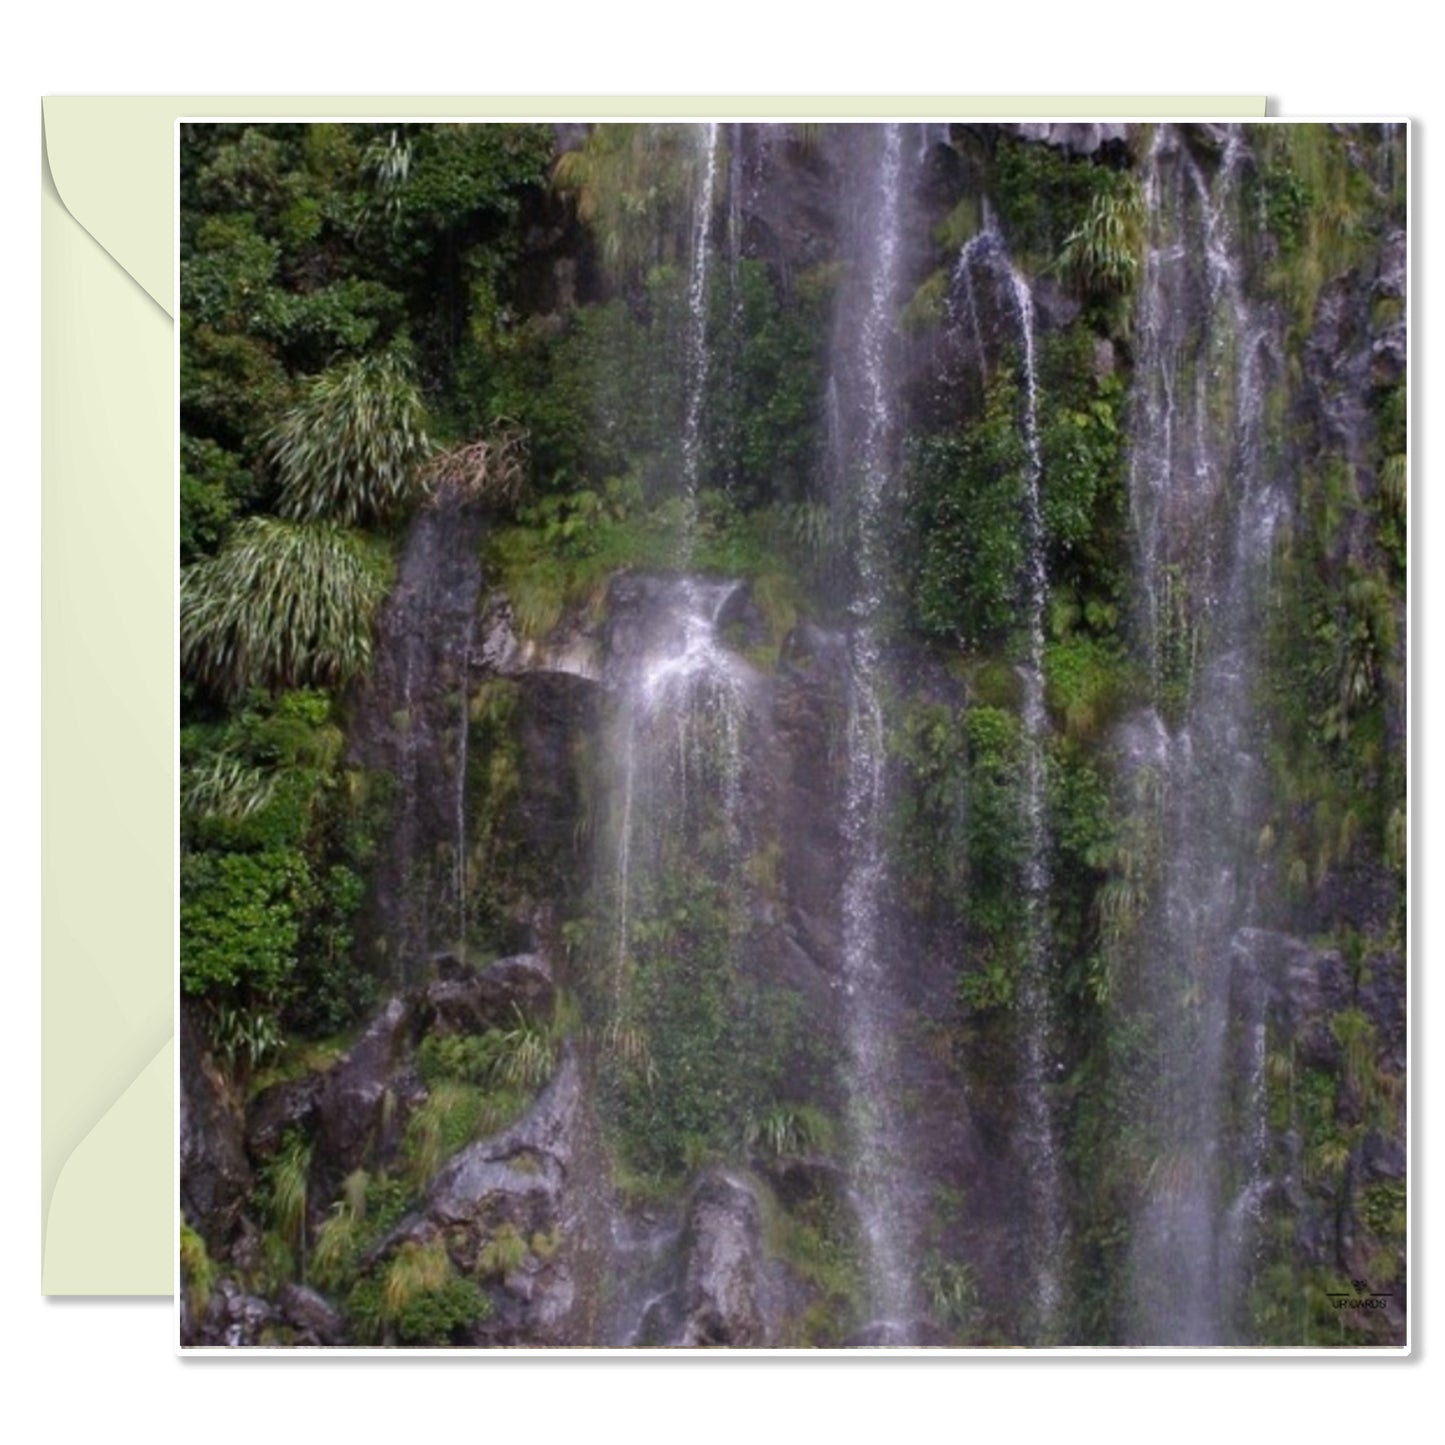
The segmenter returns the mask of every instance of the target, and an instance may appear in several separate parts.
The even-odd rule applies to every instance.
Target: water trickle
[[[1215,176],[1206,175],[1172,127],[1159,128],[1146,163],[1145,189],[1150,228],[1138,320],[1139,348],[1130,471],[1144,646],[1166,735],[1161,764],[1162,875],[1149,934],[1148,1006],[1157,1027],[1156,1057],[1168,1068],[1149,1097],[1156,1161],[1133,1248],[1132,1318],[1140,1339],[1169,1344],[1226,1344],[1232,1336],[1228,1308],[1248,1246],[1241,1231],[1253,1216],[1249,1189],[1231,1200],[1227,1179],[1258,1155],[1260,1091],[1235,1110],[1230,1108],[1230,1001],[1235,989],[1233,935],[1250,917],[1253,871],[1249,847],[1258,831],[1259,763],[1252,753],[1255,625],[1281,501],[1261,464],[1260,432],[1268,386],[1269,328],[1247,297],[1233,214],[1238,205],[1243,137],[1231,129]]]
[[[694,197],[691,257],[688,288],[687,397],[681,444],[681,487],[684,521],[681,567],[688,567],[695,543],[697,499],[701,465],[703,415],[711,363],[711,350],[708,343],[707,322],[712,250],[710,242],[719,156],[720,124],[713,122],[701,128],[701,179]]]
[[[962,250],[955,269],[955,291],[961,288],[978,364],[988,366],[973,273],[982,269],[1001,294],[1000,301],[1015,321],[1023,395],[1022,426],[1026,460],[1022,492],[1025,565],[1023,583],[1026,654],[1020,668],[1025,749],[1024,804],[1027,846],[1023,873],[1027,904],[1026,958],[1019,989],[1022,1042],[1023,1157],[1027,1160],[1032,1221],[1029,1246],[1037,1327],[1046,1335],[1056,1326],[1063,1286],[1058,1273],[1066,1232],[1057,1124],[1051,1099],[1055,1023],[1047,975],[1051,952],[1047,913],[1050,886],[1046,805],[1045,749],[1049,730],[1044,697],[1044,619],[1048,596],[1046,541],[1042,512],[1043,461],[1040,438],[1034,303],[1029,283],[1013,263],[990,214],[983,229]]]
[[[467,920],[468,874],[467,845],[467,818],[468,760],[470,725],[470,700],[471,654],[475,636],[476,614],[474,610],[466,620],[460,667],[460,682],[458,708],[455,795],[455,867],[456,945],[459,957],[466,957],[468,931]]]
[[[431,952],[465,943],[466,877],[466,789],[470,664],[482,579],[480,544],[485,518],[475,504],[446,498],[418,512],[400,559],[397,583],[379,619],[375,666],[359,701],[350,743],[353,758],[360,766],[392,772],[399,782],[389,838],[372,877],[372,935],[378,963],[397,984],[409,983]]]

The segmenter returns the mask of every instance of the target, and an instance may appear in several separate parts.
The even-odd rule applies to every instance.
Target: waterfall
[[[1235,931],[1249,920],[1259,795],[1253,691],[1255,627],[1280,501],[1263,470],[1259,440],[1266,394],[1267,326],[1247,297],[1240,248],[1233,225],[1244,144],[1238,130],[1230,131],[1216,174],[1210,179],[1173,127],[1162,126],[1155,134],[1144,172],[1149,234],[1138,320],[1139,346],[1130,469],[1143,638],[1161,731],[1162,878],[1148,932],[1145,1006],[1158,1028],[1148,1116],[1156,1152],[1133,1248],[1132,1322],[1138,1337],[1152,1343],[1219,1344],[1233,1338],[1225,1307],[1237,1284],[1226,1276],[1246,1255],[1239,1234],[1259,1191],[1250,1179],[1236,1199],[1228,1197],[1232,1167],[1258,1151],[1256,1124],[1237,1139],[1226,1106]]]
[[[1048,728],[1044,697],[1044,618],[1048,597],[1046,543],[1041,504],[1043,465],[1038,419],[1039,402],[1035,350],[1035,316],[1031,288],[1012,261],[990,217],[984,229],[963,247],[954,271],[955,289],[961,286],[979,367],[986,370],[987,360],[973,277],[975,267],[987,267],[1005,294],[1001,300],[1016,324],[1023,395],[1022,425],[1026,455],[1022,494],[1025,553],[1023,592],[1027,650],[1021,669],[1025,757],[1024,802],[1027,847],[1023,880],[1027,898],[1026,960],[1018,991],[1023,1030],[1022,1086],[1025,1128],[1023,1138],[1033,1219],[1029,1249],[1037,1326],[1046,1336],[1055,1326],[1062,1295],[1058,1266],[1066,1234],[1056,1123],[1050,1101],[1054,1022],[1047,976],[1051,952],[1047,913],[1050,889],[1045,756]]]
[[[737,697],[729,662],[713,638],[716,617],[728,594],[705,589],[684,575],[673,599],[680,625],[666,645],[678,649],[645,656],[623,679],[618,730],[621,780],[615,853],[616,938],[614,953],[614,1004],[621,1003],[632,925],[632,872],[640,771],[652,768],[654,760],[645,755],[650,742],[655,745],[655,725],[659,712],[670,717],[682,763],[681,782],[686,787],[689,716],[698,708],[722,702],[731,732],[736,733],[737,715],[726,708]],[[680,493],[683,503],[683,528],[678,557],[679,568],[685,575],[696,544],[697,498],[701,467],[703,415],[711,363],[707,326],[712,249],[710,243],[721,126],[711,123],[701,128],[701,175],[693,199],[687,304],[686,373],[688,378],[682,423]],[[726,680],[720,693],[704,696],[696,688],[718,678]],[[664,820],[649,818],[650,827]]]
[[[853,1189],[864,1235],[871,1305],[881,1318],[901,1325],[914,1313],[909,1210],[897,1094],[896,981],[883,927],[887,864],[884,847],[885,745],[881,692],[884,662],[880,630],[887,567],[880,528],[896,465],[897,383],[890,363],[900,280],[903,128],[893,125],[882,128],[881,151],[870,179],[854,241],[857,315],[840,319],[841,356],[836,359],[833,398],[843,395],[849,417],[857,416],[858,435],[851,439],[851,493],[842,501],[853,523],[856,579],[852,596],[844,833],[847,856],[842,902],[845,1021],[849,1062],[847,1083]],[[844,469],[834,458],[835,482],[841,482]]]
[[[1026,607],[1028,652],[1023,674],[1023,717],[1026,746],[1027,859],[1024,879],[1028,900],[1028,949],[1020,996],[1025,1027],[1025,1099],[1037,1235],[1035,1242],[1035,1287],[1040,1327],[1047,1332],[1054,1324],[1061,1297],[1057,1266],[1064,1234],[1063,1206],[1055,1128],[1049,1097],[1052,1021],[1047,975],[1050,951],[1047,917],[1049,885],[1048,840],[1045,812],[1045,745],[1048,725],[1044,705],[1044,613],[1047,597],[1045,542],[1040,499],[1043,468],[1038,431],[1033,302],[1028,285],[1011,263],[1006,269],[1017,312],[1022,346],[1025,387],[1025,433],[1028,457],[1024,491],[1026,550]]]
[[[650,870],[657,863],[661,839],[695,832],[706,824],[703,815],[710,802],[718,806],[728,853],[735,857],[740,839],[743,727],[747,709],[748,679],[746,664],[718,641],[719,617],[739,584],[686,577],[639,582],[639,595],[627,601],[637,608],[638,641],[616,660],[615,680],[620,696],[616,733],[620,758],[613,869],[616,911],[613,969],[614,1003],[622,1003],[633,927],[634,869]]]
[[[702,444],[702,423],[711,363],[707,326],[712,249],[710,245],[721,125],[713,121],[702,129],[702,179],[695,192],[692,225],[692,247],[688,288],[687,395],[681,446],[681,493],[684,505],[684,528],[681,563],[684,569],[689,565],[695,542],[697,504]]]

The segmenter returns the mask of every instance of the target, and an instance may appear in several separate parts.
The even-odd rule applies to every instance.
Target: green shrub
[[[910,460],[913,525],[920,559],[912,592],[917,623],[926,634],[956,640],[971,648],[997,641],[1015,622],[1024,549],[1022,489],[1028,459],[1018,418],[1019,392],[1012,383],[1000,377],[989,389],[983,418],[959,437],[928,437],[915,444]]]
[[[183,855],[181,869],[181,981],[184,992],[199,995],[241,985],[261,995],[274,995],[294,969],[299,932],[294,896],[307,879],[306,861],[297,850],[277,850]]]
[[[1079,634],[1046,645],[1044,663],[1047,705],[1071,737],[1082,739],[1092,737],[1108,722],[1117,704],[1127,695],[1130,679],[1126,656],[1116,642]]]
[[[456,1277],[442,1241],[434,1240],[425,1243],[405,1242],[388,1263],[356,1283],[347,1298],[346,1313],[353,1332],[362,1342],[441,1347],[458,1343],[460,1334],[491,1315],[491,1299],[472,1281]]]

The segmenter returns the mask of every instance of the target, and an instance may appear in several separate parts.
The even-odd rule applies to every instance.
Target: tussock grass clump
[[[276,774],[250,765],[232,753],[220,752],[193,766],[183,767],[181,771],[181,811],[188,818],[218,817],[234,821],[241,821],[264,809],[274,795],[278,779]]]
[[[283,415],[270,436],[270,450],[281,479],[280,513],[296,521],[331,521],[347,527],[396,515],[415,494],[416,473],[430,453],[421,398],[404,361],[393,353],[380,353],[345,362],[311,379],[298,403]]]
[[[222,553],[190,567],[182,573],[180,608],[182,668],[189,677],[223,696],[233,698],[254,687],[273,691],[290,687],[343,685],[364,673],[371,659],[373,619],[386,590],[387,576],[373,553],[357,535],[323,523],[296,524],[257,516],[239,525]]]

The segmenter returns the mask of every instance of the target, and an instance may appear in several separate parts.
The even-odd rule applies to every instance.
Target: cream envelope
[[[174,1028],[175,947],[174,770],[175,452],[173,183],[177,118],[392,116],[803,116],[1032,117],[1263,116],[1264,97],[810,97],[49,98],[43,102],[42,237],[42,544],[43,748],[42,1291],[58,1295],[170,1295],[175,1255]]]

